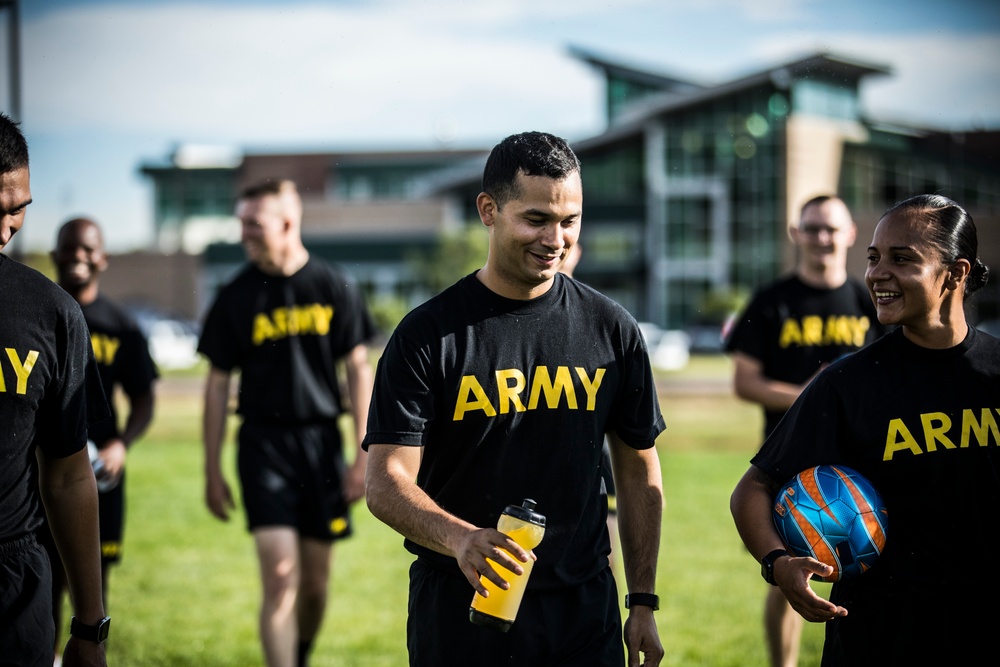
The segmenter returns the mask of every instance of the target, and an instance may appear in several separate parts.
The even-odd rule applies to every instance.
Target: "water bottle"
[[[476,624],[493,628],[502,632],[507,632],[515,620],[534,562],[530,557],[527,563],[521,563],[515,556],[510,556],[523,567],[523,573],[519,576],[489,559],[494,568],[509,584],[509,588],[505,590],[498,587],[485,577],[480,577],[481,582],[489,592],[489,597],[483,597],[476,591],[470,609],[470,621]],[[525,499],[521,506],[507,505],[498,522],[497,530],[506,535],[527,551],[536,548],[542,540],[545,529],[545,517],[534,510],[536,504],[534,500]]]

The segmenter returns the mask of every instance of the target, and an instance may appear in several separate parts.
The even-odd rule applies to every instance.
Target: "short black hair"
[[[533,131],[508,136],[493,148],[487,160],[482,179],[482,190],[494,200],[499,208],[518,195],[517,174],[522,173],[528,176],[544,176],[556,179],[562,179],[575,172],[580,172],[580,161],[565,140],[548,133]]]
[[[251,184],[242,189],[239,196],[240,200],[251,199],[256,199],[267,196],[279,195],[287,191],[297,192],[296,184],[291,180],[287,179],[278,179],[270,178],[265,180]]]
[[[807,209],[813,206],[818,206],[831,200],[839,199],[837,196],[828,194],[821,194],[813,197],[803,204],[800,209],[800,214],[804,214]]]
[[[5,114],[0,113],[0,173],[6,173],[30,166],[27,143],[21,131],[18,123]]]

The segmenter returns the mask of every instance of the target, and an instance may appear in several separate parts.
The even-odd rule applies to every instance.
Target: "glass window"
[[[847,86],[837,83],[816,79],[803,79],[793,83],[792,90],[793,110],[800,113],[815,115],[829,118],[849,120],[857,120],[859,115],[857,90],[855,82]]]

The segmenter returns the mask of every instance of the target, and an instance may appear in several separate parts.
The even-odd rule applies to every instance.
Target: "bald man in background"
[[[98,499],[103,595],[106,608],[109,568],[121,560],[125,509],[125,466],[128,450],[150,425],[154,411],[154,387],[158,372],[149,352],[147,340],[132,317],[122,307],[100,293],[99,280],[108,265],[102,232],[98,224],[89,218],[74,218],[64,223],[58,232],[55,249],[50,253],[56,269],[58,284],[80,304],[88,329],[103,388],[111,411],[111,418],[90,428],[89,440],[96,450],[95,471],[99,490]],[[63,595],[66,590],[65,574],[53,542],[43,534],[43,541],[49,550],[53,573],[53,616],[55,625],[57,665],[59,652]],[[123,426],[119,423],[115,396],[115,391],[122,391],[129,409]]]

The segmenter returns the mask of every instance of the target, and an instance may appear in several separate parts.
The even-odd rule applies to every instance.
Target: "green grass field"
[[[108,648],[109,664],[118,667],[251,667],[262,664],[256,628],[259,587],[251,539],[245,530],[241,510],[226,524],[213,519],[204,507],[200,425],[200,381],[171,375],[161,382],[157,414],[149,434],[133,449],[129,463],[128,509],[124,558],[110,576],[109,612],[115,620]],[[668,429],[657,443],[663,467],[666,501],[658,580],[661,608],[657,616],[668,667],[767,665],[760,617],[766,586],[759,577],[759,568],[740,543],[728,511],[729,494],[758,444],[761,421],[758,409],[729,395],[729,361],[723,357],[695,357],[685,370],[657,376]],[[406,664],[405,637],[407,570],[411,557],[402,547],[402,537],[372,517],[362,503],[354,509],[355,536],[336,547],[329,611],[312,662],[313,667],[394,667]],[[822,641],[822,626],[806,624],[800,665],[818,665]],[[230,438],[225,451],[231,484],[237,488],[232,462],[235,449]]]

